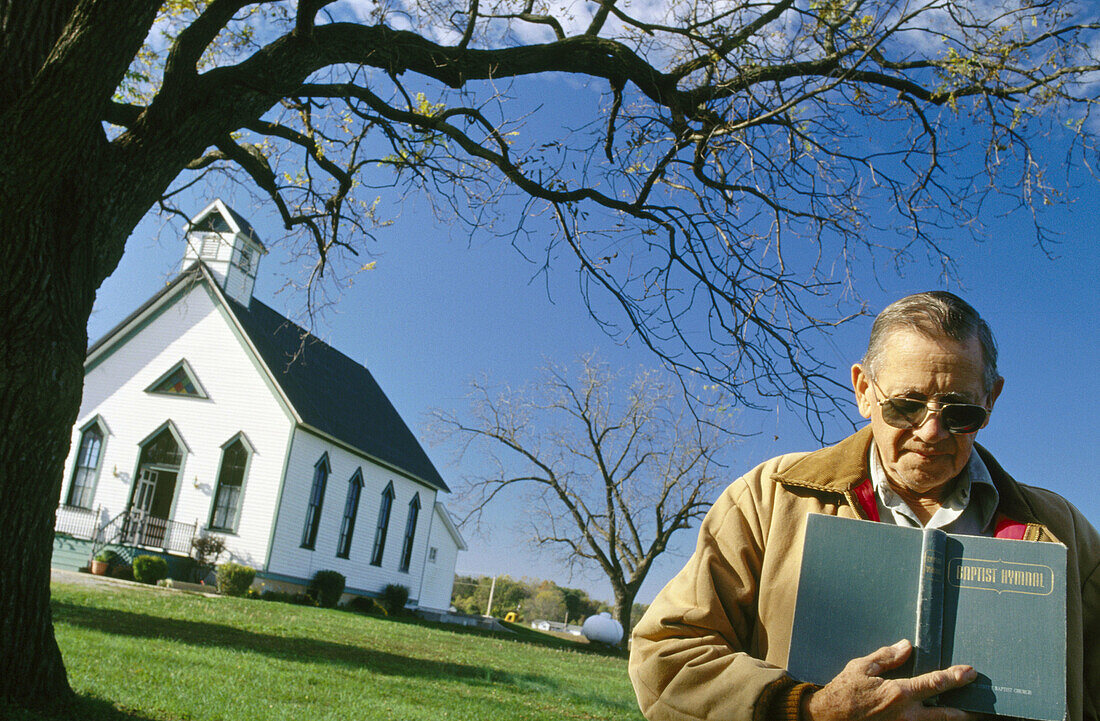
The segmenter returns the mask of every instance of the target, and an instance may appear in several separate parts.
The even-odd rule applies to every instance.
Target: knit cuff
[[[804,700],[811,694],[820,689],[820,686],[810,683],[799,683],[791,680],[790,684],[774,690],[767,702],[765,720],[770,721],[803,721],[803,716],[801,712]]]

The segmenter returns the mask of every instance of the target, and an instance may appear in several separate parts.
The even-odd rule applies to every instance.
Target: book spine
[[[941,530],[925,528],[923,534],[917,605],[916,629],[914,639],[913,676],[940,669],[943,611],[943,591],[945,554],[947,534]]]

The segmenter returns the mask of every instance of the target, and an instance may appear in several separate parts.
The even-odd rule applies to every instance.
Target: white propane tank
[[[613,645],[618,644],[623,636],[623,629],[621,624],[606,612],[602,612],[585,620],[582,627],[582,634],[590,641]]]

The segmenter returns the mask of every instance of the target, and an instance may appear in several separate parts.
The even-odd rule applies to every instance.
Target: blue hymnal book
[[[936,703],[971,711],[1046,721],[1062,721],[1066,715],[1066,548],[1060,544],[986,538],[813,514],[808,517],[788,666],[793,678],[825,685],[852,659],[907,638],[915,645],[911,659],[894,675],[911,676],[957,664],[973,665],[979,677],[969,685],[940,695]]]

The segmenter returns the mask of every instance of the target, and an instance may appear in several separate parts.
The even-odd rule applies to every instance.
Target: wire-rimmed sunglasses
[[[981,405],[962,403],[944,403],[934,400],[922,400],[904,397],[886,397],[872,377],[868,376],[877,396],[882,400],[877,401],[882,413],[883,420],[889,425],[897,429],[908,430],[918,428],[924,424],[932,414],[939,414],[943,426],[952,434],[968,434],[977,432],[984,426],[990,414],[990,410]]]

